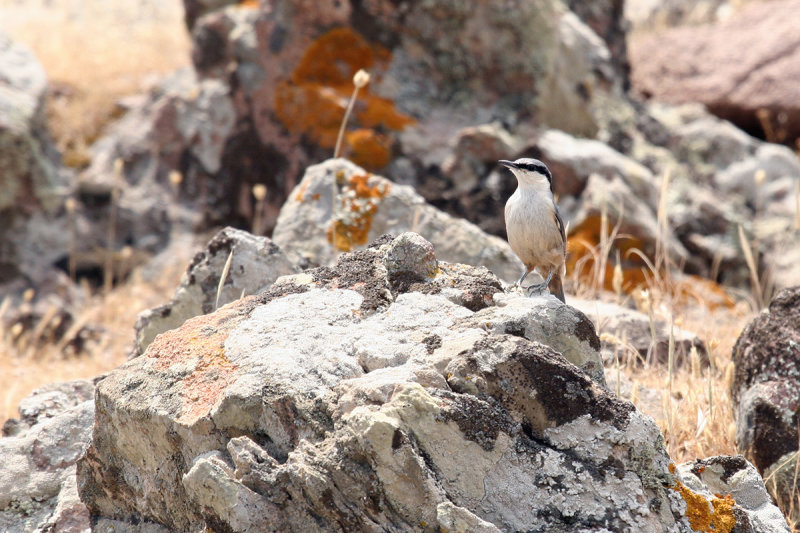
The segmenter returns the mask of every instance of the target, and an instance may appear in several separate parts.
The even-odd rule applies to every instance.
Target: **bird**
[[[545,164],[534,158],[521,158],[514,161],[504,160],[498,161],[513,173],[519,183],[517,189],[509,198],[505,206],[505,219],[508,241],[512,249],[525,266],[525,272],[515,285],[520,286],[527,276],[537,268],[545,282],[528,287],[529,294],[547,287],[552,294],[565,303],[562,281],[566,252],[566,238],[564,225],[553,195],[552,182],[552,174]]]

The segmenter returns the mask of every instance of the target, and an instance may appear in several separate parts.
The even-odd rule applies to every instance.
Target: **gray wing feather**
[[[562,240],[562,247],[565,251],[566,245],[566,239],[565,228],[558,208],[554,203],[554,213],[555,221],[559,230]]]

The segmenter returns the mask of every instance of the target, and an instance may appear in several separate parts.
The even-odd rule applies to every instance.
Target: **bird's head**
[[[498,161],[512,171],[521,186],[533,186],[539,188],[548,188],[552,193],[552,175],[546,165],[537,159],[527,158],[520,158],[515,161],[503,160]]]

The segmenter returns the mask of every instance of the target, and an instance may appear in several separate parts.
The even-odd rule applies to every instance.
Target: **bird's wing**
[[[558,207],[554,204],[554,217],[562,239],[562,246],[565,251],[566,248],[566,239],[565,228]]]

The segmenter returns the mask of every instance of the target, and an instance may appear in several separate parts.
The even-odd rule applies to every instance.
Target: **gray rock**
[[[340,253],[363,246],[385,233],[417,232],[433,244],[438,258],[444,261],[457,262],[486,267],[502,279],[508,281],[518,278],[524,267],[505,241],[485,233],[465,220],[454,218],[429,205],[410,187],[395,184],[384,178],[370,173],[343,159],[335,159],[308,168],[304,177],[281,210],[272,239],[296,262],[307,261],[313,264],[330,265]],[[333,194],[335,182],[337,201],[334,209]]]
[[[568,309],[551,297],[529,299],[517,294],[501,295],[500,282],[484,269],[440,262],[433,272],[429,244],[408,233],[394,239],[384,237],[365,249],[341,255],[336,264],[281,278],[257,296],[245,298],[157,337],[144,354],[119,368],[98,384],[96,422],[92,445],[79,466],[78,485],[82,499],[101,524],[154,523],[176,530],[198,529],[314,531],[438,530],[462,526],[478,531],[535,530],[584,530],[691,531],[686,505],[709,505],[711,496],[680,491],[656,424],[597,384],[556,350],[528,338],[557,331],[568,322]],[[467,293],[491,295],[477,312],[459,303]],[[528,332],[508,332],[500,324],[526,320]],[[730,517],[743,511],[734,503],[719,514]]]
[[[93,399],[95,385],[94,380],[75,380],[75,381],[47,384],[35,390],[20,402],[18,409],[20,413],[20,420],[10,419],[4,426],[3,436],[13,436],[23,433],[35,425],[57,416],[67,409]],[[5,426],[14,427],[13,433],[7,432]]]
[[[763,471],[764,482],[770,494],[780,508],[786,510],[788,521],[795,530],[800,525],[800,513],[796,508],[795,498],[797,491],[797,484],[798,460],[798,455],[795,450],[779,458],[770,466]]]
[[[784,516],[771,500],[763,481],[755,467],[742,456],[716,456],[682,464],[677,467],[678,477],[685,487],[707,498],[713,505],[712,521],[717,511],[736,502],[732,516],[728,516],[726,525],[734,527],[733,531],[752,531],[762,533],[788,533],[790,529]],[[715,529],[719,530],[725,527],[722,522],[716,522]]]
[[[75,479],[76,463],[83,455],[90,442],[94,417],[94,401],[84,399],[87,394],[91,397],[91,382],[78,381],[48,386],[39,390],[22,402],[23,420],[31,425],[19,427],[16,435],[0,438],[0,455],[3,459],[0,469],[0,529],[12,533],[26,533],[30,531],[86,531],[89,527],[89,513],[78,498]]]
[[[45,118],[45,97],[47,82],[43,69],[30,50],[23,45],[13,41],[0,29],[0,214],[0,247],[3,251],[0,260],[0,292],[16,297],[30,285],[43,286],[58,284],[52,271],[52,264],[67,249],[66,232],[53,230],[55,220],[59,213],[72,175],[59,169],[60,157],[48,135]],[[48,232],[36,231],[47,226]]]
[[[554,191],[562,195],[578,196],[584,189],[591,174],[597,174],[607,178],[621,177],[637,196],[642,201],[654,212],[658,205],[658,198],[654,175],[649,169],[598,140],[576,138],[560,130],[546,130],[540,134],[536,140],[536,146],[542,159],[558,179],[554,184]]]
[[[167,304],[140,313],[137,317],[135,355],[141,354],[159,333],[178,327],[189,318],[214,311],[216,303],[221,306],[247,295],[252,295],[269,286],[279,277],[300,271],[268,237],[260,237],[232,228],[225,228],[217,233],[206,246],[204,250],[195,255],[173,297]],[[231,251],[233,253],[228,275],[217,300],[219,281]]]
[[[526,298],[515,293],[511,295],[499,294],[495,296],[495,306],[477,312],[464,323],[472,327],[483,328],[495,334],[508,334],[525,338],[548,346],[561,354],[570,362],[582,370],[601,386],[606,387],[602,360],[598,355],[601,345],[591,321],[583,313],[569,305],[565,305],[549,295]]]
[[[731,391],[735,407],[737,447],[741,452],[747,454],[762,474],[769,469],[776,470],[782,458],[798,449],[797,429],[800,416],[800,326],[800,286],[781,291],[770,303],[768,308],[750,322],[741,333],[733,349],[733,361],[735,365],[735,373]],[[777,494],[778,501],[789,501],[798,490],[795,484],[780,483],[780,488],[786,491]]]

